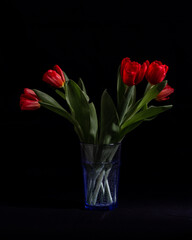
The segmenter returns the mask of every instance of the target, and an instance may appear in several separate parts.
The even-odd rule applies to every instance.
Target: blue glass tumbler
[[[105,144],[99,145],[80,143],[81,149],[81,157],[83,170],[84,182],[85,204],[85,208],[93,210],[94,209],[101,210],[99,209],[107,210],[111,210],[117,207],[118,184],[119,182],[119,173],[121,153],[121,144],[108,144],[110,145]]]

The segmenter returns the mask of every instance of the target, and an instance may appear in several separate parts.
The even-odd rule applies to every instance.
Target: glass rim
[[[100,145],[99,143],[97,144],[92,143],[94,144],[90,143],[88,143],[80,142],[80,145],[95,146],[120,146],[121,144],[121,142],[117,143],[103,144],[101,143]]]

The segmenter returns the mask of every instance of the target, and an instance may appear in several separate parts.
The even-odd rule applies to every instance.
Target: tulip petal
[[[141,66],[142,65],[137,62],[129,60],[131,59],[129,58],[124,58],[121,63],[121,67],[120,71],[122,79],[125,85],[132,86],[137,84],[142,81],[146,71],[149,64],[149,62],[148,60]]]
[[[130,58],[127,57],[123,59],[121,63],[120,69],[121,77],[123,74],[123,69],[125,68],[125,64],[128,62],[130,62]]]
[[[39,108],[40,108],[39,99],[33,90],[26,88],[24,89],[24,93],[20,95],[20,106],[21,110],[35,110]]]
[[[57,65],[56,64],[53,68],[61,77],[63,82],[65,82],[65,77],[63,72],[61,68]]]
[[[167,84],[163,90],[157,95],[156,100],[159,101],[164,101],[169,99],[169,97],[168,96],[174,92],[174,88],[173,88]]]
[[[123,80],[124,84],[128,85],[129,86],[133,86],[135,83],[134,84],[136,76],[136,72],[126,71],[124,68],[123,75]]]
[[[28,99],[27,99],[23,97],[21,97],[20,102],[20,106],[21,110],[35,110],[39,108],[40,108],[40,104],[36,101],[35,101]]]
[[[54,87],[58,88],[62,87],[64,83],[60,75],[54,70],[48,70],[43,76],[43,81],[44,81]]]
[[[147,70],[148,63],[146,62],[144,62],[141,66],[140,70],[137,75],[135,81],[135,85],[136,85],[142,81],[144,77]]]
[[[39,100],[37,96],[33,90],[26,88],[24,90],[24,94],[20,95],[23,96],[28,99],[35,100],[33,101],[38,101]]]
[[[150,84],[155,85],[161,82],[165,79],[166,74],[168,70],[168,66],[167,65],[163,65],[160,61],[155,61],[151,63],[148,68],[146,75],[145,75],[147,80]]]

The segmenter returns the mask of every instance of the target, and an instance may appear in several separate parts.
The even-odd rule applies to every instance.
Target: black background
[[[116,91],[116,75],[118,66],[124,57],[129,57],[133,60],[141,63],[147,59],[151,62],[158,59],[170,67],[166,77],[170,85],[175,88],[175,92],[166,103],[175,105],[171,110],[162,114],[150,122],[145,122],[127,136],[122,145],[122,161],[120,181],[119,201],[125,204],[132,200],[138,202],[152,199],[170,201],[179,199],[188,201],[192,197],[191,160],[191,100],[191,55],[192,51],[191,42],[191,18],[186,7],[175,5],[170,8],[164,5],[158,6],[142,6],[138,8],[123,4],[114,3],[98,5],[94,3],[70,2],[17,1],[9,3],[2,8],[1,35],[1,137],[1,165],[0,172],[1,184],[0,201],[4,204],[8,204],[25,206],[29,205],[62,207],[67,206],[81,208],[83,204],[83,182],[80,157],[79,141],[73,130],[72,126],[63,118],[43,109],[32,112],[22,112],[19,107],[19,97],[25,87],[38,89],[44,91],[57,98],[52,90],[46,83],[42,82],[42,74],[57,64],[65,71],[70,78],[77,81],[80,76],[85,84],[89,95],[96,105],[99,112],[101,94],[106,87],[115,101]],[[146,83],[145,79],[138,87],[138,95],[141,95]]]

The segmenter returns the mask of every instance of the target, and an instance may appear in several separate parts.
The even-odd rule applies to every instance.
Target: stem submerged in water
[[[103,178],[105,174],[105,170],[103,170],[99,176],[97,182],[93,196],[93,205],[95,205],[97,201],[99,191],[102,185]]]
[[[108,170],[104,170],[102,167],[99,172],[99,174],[97,170],[96,174],[91,176],[91,173],[89,176],[89,182],[87,188],[87,202],[89,205],[96,206],[97,204],[101,204],[101,202],[105,202],[108,205],[114,203],[110,188],[108,179],[111,169],[110,167]],[[116,196],[114,196],[114,199],[116,199]],[[116,195],[116,192],[113,194]]]

